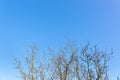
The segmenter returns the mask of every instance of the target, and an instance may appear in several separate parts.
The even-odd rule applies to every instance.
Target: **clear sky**
[[[14,54],[14,56],[17,56],[25,50],[24,45],[29,45],[27,44],[35,43],[39,45],[41,49],[47,49],[48,46],[58,46],[59,44],[64,42],[65,38],[66,37],[67,37],[73,40],[78,41],[82,44],[86,43],[89,40],[91,44],[98,44],[98,47],[105,49],[108,48],[108,49],[113,48],[114,52],[114,56],[111,61],[110,64],[110,77],[114,80],[115,80],[117,76],[120,76],[120,23],[120,1],[118,0],[0,0],[0,80],[16,80],[16,72],[15,67],[13,64],[13,60],[10,54]]]

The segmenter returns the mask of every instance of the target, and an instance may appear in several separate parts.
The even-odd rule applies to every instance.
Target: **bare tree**
[[[80,79],[85,80],[109,80],[108,76],[107,72],[108,74],[108,62],[110,59],[112,54],[112,50],[111,53],[106,53],[108,52],[101,51],[95,46],[91,48],[90,46],[89,48],[89,43],[86,45],[80,50],[80,54],[78,55],[79,59],[75,62],[78,64],[78,60],[80,64],[81,63],[82,64],[77,65],[76,64],[76,68],[80,65],[82,65],[82,69],[81,67],[78,72],[78,70],[76,71],[77,75],[79,71],[80,72],[82,73],[76,77],[78,77],[78,80],[80,80],[79,76],[80,77],[81,76],[82,78]]]
[[[40,57],[40,55],[37,56],[37,53],[39,53],[39,49],[35,46],[34,45],[31,49],[30,47],[30,51],[26,57],[24,57],[24,61],[22,60],[15,59],[16,63],[16,67],[19,71],[20,75],[20,79],[25,80],[109,80],[108,71],[108,61],[110,60],[112,51],[109,53],[108,53],[104,51],[99,50],[96,46],[92,47],[89,46],[89,43],[84,46],[85,47],[80,47],[79,45],[74,43],[75,42],[69,42],[64,46],[62,47],[57,49],[57,50],[49,48],[49,52],[52,53],[47,55],[49,57],[46,57],[47,59],[45,59],[47,63],[43,64],[45,61],[38,60],[38,57]],[[42,61],[43,63],[41,63]],[[47,60],[48,58],[48,61]]]
[[[58,76],[56,77],[58,78],[54,80],[71,80],[69,79],[74,80],[74,79],[77,80],[109,80],[108,73],[107,75],[108,71],[108,61],[110,60],[112,51],[109,53],[108,53],[104,51],[99,50],[96,46],[92,47],[89,46],[89,43],[85,45],[85,46],[81,48],[77,46],[73,43],[69,43],[69,45],[67,45],[61,49],[61,48],[55,53],[56,52],[52,50],[56,56],[55,55],[52,57],[52,61],[51,65],[53,66],[54,75]]]
[[[54,80],[73,80],[73,74],[74,76],[73,71],[73,69],[74,57],[77,51],[77,48],[74,47],[73,49],[73,46],[65,46],[67,47],[60,48],[57,53],[56,55],[54,48],[53,50],[50,50],[50,52],[55,52],[53,53],[52,53],[51,62],[52,68],[51,68],[53,72],[51,75],[55,75],[57,76],[51,79]]]
[[[45,80],[45,76],[43,64],[41,63],[40,62],[38,58],[39,58],[39,54],[38,56],[39,52],[39,51],[38,47],[35,46],[37,45],[33,45],[29,47],[31,48],[26,51],[28,53],[26,55],[28,56],[24,56],[22,60],[15,58],[15,61],[16,67],[18,70],[20,74],[20,76],[17,76],[22,80]]]

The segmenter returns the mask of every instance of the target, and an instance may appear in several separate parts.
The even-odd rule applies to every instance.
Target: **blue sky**
[[[105,49],[108,48],[108,50],[113,47],[114,51],[114,56],[111,61],[110,64],[110,77],[114,80],[115,80],[117,76],[120,76],[120,68],[119,70],[120,64],[119,65],[120,59],[120,42],[119,44],[120,38],[120,7],[120,1],[118,0],[0,0],[0,65],[0,80],[16,80],[16,76],[17,72],[14,65],[13,64],[13,60],[11,56],[12,53],[16,56],[20,55],[21,53],[25,51],[24,45],[28,45],[34,43],[39,44],[40,48],[45,50],[49,46],[59,46],[59,44],[64,43],[65,38],[67,37],[73,40],[78,41],[83,45],[89,40],[91,44],[98,44],[98,47]]]

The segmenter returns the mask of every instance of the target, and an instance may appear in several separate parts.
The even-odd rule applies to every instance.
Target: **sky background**
[[[110,67],[109,71],[111,79],[115,80],[117,76],[120,76],[120,1],[118,0],[0,0],[0,80],[16,80],[17,72],[13,63],[13,59],[11,55],[18,56],[23,52],[25,51],[24,45],[29,45],[33,43],[36,43],[41,49],[46,50],[48,46],[53,46],[51,47],[59,46],[59,44],[64,43],[66,37],[69,38],[74,41],[77,41],[84,45],[88,40],[89,40],[91,44],[97,44],[99,48],[106,49],[106,47],[109,51],[109,49],[113,48],[114,52],[114,56],[110,62]]]

